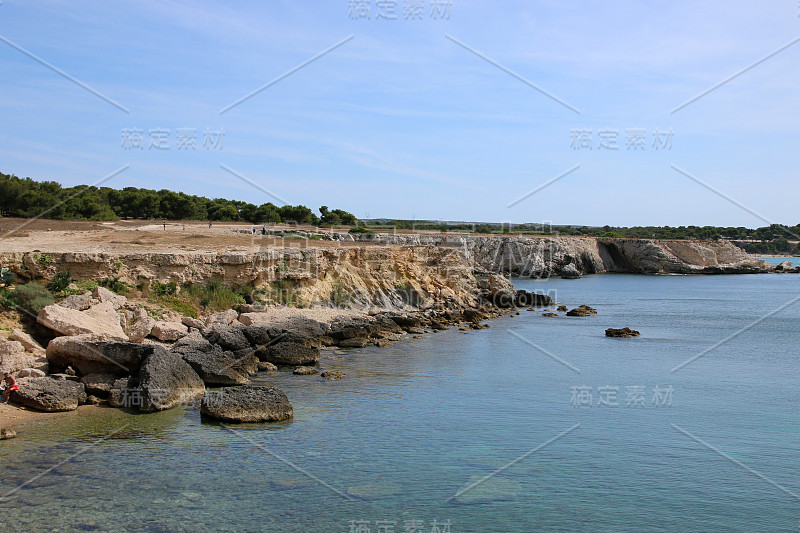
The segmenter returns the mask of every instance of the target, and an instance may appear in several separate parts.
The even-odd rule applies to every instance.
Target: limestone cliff
[[[218,280],[232,286],[251,285],[265,289],[277,303],[337,305],[343,307],[372,305],[390,308],[428,308],[435,304],[465,308],[478,306],[479,296],[475,275],[497,273],[533,277],[610,272],[655,273],[748,273],[774,271],[773,266],[749,255],[728,242],[650,240],[547,236],[538,237],[451,235],[367,235],[356,238],[374,241],[370,246],[280,247],[269,247],[247,252],[225,253],[203,252],[114,254],[102,252],[0,252],[0,264],[24,279],[50,279],[57,272],[70,271],[74,279],[100,279],[118,277],[134,285],[150,280],[196,283]],[[353,235],[331,234],[336,239],[353,240]]]
[[[509,274],[530,277],[545,277],[561,273],[564,268],[571,264],[582,274],[607,272],[704,274],[725,273],[752,273],[774,271],[774,266],[752,256],[728,241],[701,241],[598,238],[566,236],[544,236],[538,237],[516,236],[432,235],[348,235],[336,234],[336,238],[362,240],[396,245],[429,246],[459,250],[477,271]]]
[[[396,308],[426,308],[438,303],[464,308],[477,306],[477,287],[471,264],[457,251],[433,247],[331,247],[325,248],[278,248],[247,253],[217,253],[209,252],[117,255],[106,253],[46,253],[47,261],[41,261],[42,253],[0,253],[0,263],[23,279],[50,279],[58,272],[70,271],[74,279],[102,279],[108,277],[118,277],[134,286],[149,280],[184,283],[202,283],[212,280],[220,280],[231,286],[252,285],[258,288],[267,288],[278,303],[339,305],[345,307],[371,305]]]

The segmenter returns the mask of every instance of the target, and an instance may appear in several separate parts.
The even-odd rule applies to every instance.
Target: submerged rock
[[[640,335],[640,332],[631,329],[627,327],[617,329],[611,328],[605,329],[605,335],[608,337],[635,337]]]
[[[243,386],[231,387],[216,391],[208,391],[203,398],[201,406],[201,414],[225,422],[245,422],[249,423],[281,421],[292,418],[293,410],[291,403],[283,392],[273,387],[247,385]]]
[[[499,501],[505,501],[512,500],[518,495],[521,490],[521,486],[519,482],[498,476],[488,477],[477,475],[473,475],[465,485],[460,488],[452,499],[453,502],[464,505],[484,504]]]
[[[321,377],[329,381],[341,379],[345,377],[345,373],[340,371],[326,371],[321,374]]]
[[[18,434],[13,430],[7,428],[3,428],[1,429],[0,430],[0,440],[5,440],[15,438]]]
[[[310,375],[317,374],[320,372],[317,368],[309,366],[298,366],[293,370],[293,374],[298,375]]]
[[[580,305],[580,306],[571,310],[567,312],[567,316],[576,317],[583,317],[592,315],[596,315],[597,313],[596,309],[586,305]]]

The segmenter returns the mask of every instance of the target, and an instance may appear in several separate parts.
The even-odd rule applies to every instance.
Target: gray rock
[[[309,366],[298,366],[293,370],[293,374],[298,375],[310,375],[317,374],[320,372],[317,368]]]
[[[127,341],[128,339],[120,325],[120,320],[113,306],[109,301],[95,305],[86,311],[79,311],[56,305],[47,306],[41,310],[37,317],[39,323],[63,335],[75,336],[85,334],[89,334],[99,338]]]
[[[245,326],[237,321],[230,325],[214,324],[212,327],[211,339],[225,350],[235,351],[250,348],[251,345],[244,333]]]
[[[159,346],[154,346],[152,352],[142,364],[138,376],[138,384],[142,391],[142,404],[139,410],[149,412],[169,409],[190,401],[203,395],[205,391],[204,383],[191,366],[182,359],[179,354],[170,352]]]
[[[95,341],[91,335],[58,337],[49,342],[47,349],[47,357],[50,364],[56,367],[62,367],[71,366],[84,375],[95,373],[107,373],[119,376],[134,373],[139,369],[142,363],[152,352],[154,347],[150,345],[124,342],[102,341]]]
[[[211,315],[206,319],[205,323],[206,327],[211,327],[215,324],[229,325],[238,319],[238,313],[234,310],[228,310],[216,313]]]
[[[70,309],[80,311],[86,310],[90,308],[93,302],[91,291],[80,295],[70,295],[57,304],[61,306]]]
[[[16,375],[17,378],[34,377],[43,377],[47,375],[43,370],[32,368],[24,368],[26,369],[19,370]]]
[[[224,386],[249,384],[249,367],[254,365],[257,372],[257,360],[251,351],[238,359],[231,351],[225,351],[218,345],[213,344],[201,338],[192,342],[183,342],[173,348],[173,352],[179,354],[182,359],[187,362],[206,384]]]
[[[37,357],[41,357],[45,356],[45,349],[27,333],[25,333],[19,329],[13,329],[11,335],[9,335],[9,339],[13,341],[17,341],[21,343],[26,351]]]
[[[194,318],[185,316],[180,320],[183,324],[190,328],[194,328],[202,331],[206,327],[204,322]]]
[[[510,280],[503,276],[496,274],[492,274],[487,279],[478,281],[478,287],[481,293],[481,297],[492,305],[499,308],[513,308],[516,304],[516,296],[513,285]]]
[[[326,371],[321,374],[321,375],[324,379],[329,380],[336,380],[341,379],[345,377],[345,373],[344,373],[340,371]]]
[[[318,363],[320,358],[319,348],[311,346],[306,342],[296,342],[291,338],[287,341],[277,342],[260,348],[255,352],[259,360],[270,362],[277,365],[312,365]]]
[[[571,310],[566,313],[567,316],[576,317],[582,317],[589,316],[598,314],[595,309],[587,305],[583,304]]]
[[[92,373],[82,377],[81,381],[85,386],[87,394],[89,394],[104,398],[108,397],[116,378],[113,374],[103,373]]]
[[[177,340],[185,336],[189,333],[187,326],[186,326],[180,322],[156,321],[151,330],[150,335],[162,341],[168,342]]]
[[[117,294],[101,286],[96,286],[91,295],[102,302],[110,302],[117,311],[127,303],[127,298]]]
[[[6,372],[15,373],[23,369],[29,368],[35,365],[35,356],[25,352],[23,344],[17,341],[7,341],[0,344],[0,373]]]
[[[86,399],[86,392],[83,384],[75,381],[67,380],[62,381],[44,377],[26,378],[18,380],[18,390],[12,392],[11,399],[16,402],[41,411],[52,412],[76,410],[79,405],[84,403]]]
[[[563,266],[559,273],[559,276],[564,279],[576,279],[581,277],[581,273],[574,264],[570,263],[570,264]]]
[[[137,384],[135,379],[128,377],[124,377],[114,381],[108,395],[108,402],[111,407],[140,407],[141,403],[141,389],[138,389]],[[136,390],[138,401],[134,402],[131,401],[132,396],[131,391]]]
[[[225,422],[246,422],[250,423],[279,421],[293,418],[293,408],[285,394],[277,388],[269,387],[248,385],[248,386],[231,387],[216,391],[210,391],[205,394],[201,406],[201,414]]]
[[[148,336],[149,336],[156,322],[147,312],[144,308],[137,308],[134,312],[134,322],[129,328],[128,333],[131,342],[141,342]]]
[[[241,331],[244,334],[251,346],[256,346],[268,344],[274,334],[280,335],[281,332],[275,328],[264,325],[251,325],[246,327]]]

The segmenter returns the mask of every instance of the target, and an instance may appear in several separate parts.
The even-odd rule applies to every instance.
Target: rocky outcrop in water
[[[631,329],[627,327],[617,329],[613,328],[609,328],[605,330],[605,335],[608,337],[615,337],[620,338],[635,337],[640,335],[640,332]]]
[[[293,418],[293,407],[284,393],[276,388],[260,386],[238,386],[207,392],[203,398],[201,406],[201,414],[225,422],[241,423],[272,422]]]

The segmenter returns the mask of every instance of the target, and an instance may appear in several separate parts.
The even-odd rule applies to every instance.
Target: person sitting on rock
[[[9,373],[5,371],[4,376],[4,381],[5,385],[3,388],[2,393],[3,403],[8,403],[11,392],[18,389],[15,378]]]

